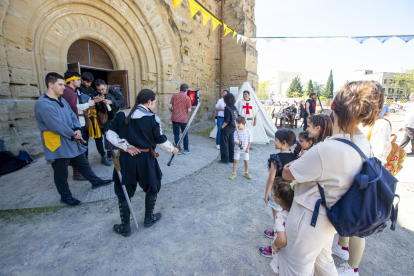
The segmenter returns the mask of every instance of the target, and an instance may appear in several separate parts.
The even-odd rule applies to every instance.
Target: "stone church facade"
[[[62,74],[69,68],[82,72],[91,71],[96,78],[106,79],[109,84],[118,84],[133,106],[137,92],[144,88],[152,89],[158,96],[157,112],[165,124],[169,123],[170,114],[168,110],[169,101],[172,95],[178,91],[181,83],[187,83],[191,90],[200,90],[201,107],[194,123],[213,122],[215,114],[214,106],[219,96],[219,66],[220,26],[213,32],[209,21],[203,28],[201,12],[190,19],[188,1],[184,0],[176,9],[172,0],[0,0],[0,139],[5,141],[5,149],[16,153],[22,147],[10,124],[14,124],[17,128],[18,132],[32,155],[41,155],[43,151],[40,140],[40,136],[34,116],[34,103],[44,92],[46,88],[44,81],[46,73],[54,71]],[[254,86],[258,88],[257,63],[257,52],[253,43],[249,41],[244,44],[238,43],[231,33],[223,38],[222,89],[232,86],[240,86],[246,81],[253,81]],[[254,10],[255,0],[227,0],[224,4],[224,22],[237,32],[246,36],[255,36]],[[203,0],[199,2],[220,19],[220,3],[214,0]]]

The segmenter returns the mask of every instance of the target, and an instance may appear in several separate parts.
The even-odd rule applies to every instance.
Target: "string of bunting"
[[[237,39],[237,44],[241,39],[242,43],[246,43],[247,37],[246,36],[239,34],[232,29],[227,26],[224,22],[222,22],[209,11],[198,2],[199,1],[193,0],[188,0],[189,4],[190,13],[190,17],[193,18],[195,14],[196,14],[201,10],[203,22],[203,26],[205,26],[211,18],[212,27],[212,31],[214,31],[217,27],[219,25],[223,26],[224,30],[224,34],[223,37],[231,33],[233,33],[232,38],[236,37]],[[176,8],[181,4],[183,0],[174,0],[174,8]]]
[[[269,43],[276,39],[285,42],[289,40],[296,40],[302,42],[307,39],[313,39],[319,43],[327,39],[331,39],[337,43],[338,43],[346,39],[352,39],[356,41],[361,44],[370,38],[374,38],[383,43],[393,37],[399,38],[407,43],[414,38],[414,35],[401,35],[379,36],[323,36],[301,37],[247,37],[243,35],[239,34],[222,22],[216,17],[208,10],[196,0],[188,0],[189,3],[190,15],[191,18],[201,10],[203,22],[203,26],[205,26],[211,18],[212,28],[213,32],[217,27],[219,25],[223,26],[224,30],[224,34],[223,37],[233,32],[233,38],[236,37],[237,39],[237,43],[241,42],[244,43],[249,39],[253,42],[257,42],[259,40],[265,40]],[[181,4],[183,0],[174,0],[174,8],[177,8]]]

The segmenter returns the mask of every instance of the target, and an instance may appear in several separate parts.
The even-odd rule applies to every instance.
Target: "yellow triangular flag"
[[[225,32],[223,36],[224,37],[228,34],[232,32],[233,32],[230,28],[226,27],[228,26],[224,24],[225,26]]]
[[[174,0],[174,8],[176,8],[180,5],[183,0]]]
[[[233,38],[238,34],[235,32],[234,31],[233,35],[232,39]]]
[[[213,32],[218,25],[222,25],[222,24],[219,20],[214,17],[212,17],[212,30]]]
[[[210,20],[211,16],[208,12],[203,9],[202,10],[203,25],[204,27],[206,23]]]
[[[194,0],[189,0],[190,16],[192,19],[196,13],[201,9],[201,6],[197,4]]]

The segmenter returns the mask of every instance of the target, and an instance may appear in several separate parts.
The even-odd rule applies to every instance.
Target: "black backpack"
[[[363,152],[355,144],[348,140],[344,139],[335,139],[352,147],[360,154],[363,159],[363,166],[360,173],[356,177],[350,188],[341,199],[334,204],[331,208],[327,208],[323,188],[318,184],[321,197],[316,204],[310,225],[315,227],[319,211],[320,204],[325,207],[328,218],[340,236],[345,237],[350,237],[357,236],[363,238],[383,231],[387,226],[386,221],[391,220],[391,229],[395,230],[398,211],[398,202],[394,208],[393,202],[395,197],[399,197],[395,193],[398,180],[385,168],[376,157],[367,158]]]

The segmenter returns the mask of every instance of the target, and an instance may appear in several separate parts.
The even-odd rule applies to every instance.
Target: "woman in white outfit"
[[[361,171],[363,160],[357,151],[353,150],[347,145],[334,139],[341,138],[350,140],[358,146],[367,156],[371,156],[370,144],[368,140],[358,127],[361,122],[363,126],[374,124],[382,108],[384,100],[382,88],[377,82],[367,81],[359,81],[346,84],[338,93],[331,105],[334,118],[333,136],[327,138],[313,147],[302,157],[284,168],[282,177],[287,180],[296,180],[295,197],[286,225],[287,245],[279,250],[279,270],[280,276],[294,276],[325,275],[329,276],[338,275],[331,253],[332,243],[336,232],[326,215],[325,207],[320,207],[319,214],[315,227],[310,225],[316,201],[321,198],[317,185],[319,183],[324,188],[327,206],[331,207],[348,191],[356,175]]]

